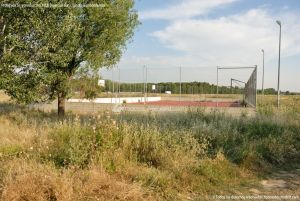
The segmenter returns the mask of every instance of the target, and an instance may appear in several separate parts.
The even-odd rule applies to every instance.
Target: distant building
[[[98,86],[103,87],[105,87],[105,80],[99,80],[98,82]]]

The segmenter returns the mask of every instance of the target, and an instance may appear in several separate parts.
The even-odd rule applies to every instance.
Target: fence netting
[[[153,93],[164,94],[168,92],[172,94],[217,94],[217,86],[215,82],[216,78],[216,67],[143,67],[139,68],[119,68],[101,70],[101,76],[105,81],[105,92],[112,93]],[[224,79],[224,83],[220,86],[219,91],[223,94],[240,94],[242,90],[236,86],[233,90],[230,86],[230,78]]]
[[[142,66],[139,68],[120,68],[104,69],[100,71],[101,78],[105,80],[105,93],[112,97],[129,96],[133,97],[136,96],[147,97],[147,95],[152,96],[160,96],[163,94],[172,94],[174,98],[177,94],[178,100],[184,100],[179,97],[187,95],[192,95],[198,99],[196,100],[206,100],[207,97],[212,97],[216,94],[220,94],[220,96],[215,96],[215,101],[222,101],[225,96],[221,96],[221,94],[230,94],[235,95],[232,99],[240,100],[244,99],[247,105],[252,107],[256,107],[256,95],[257,69],[253,70],[254,67],[243,68],[243,67],[228,69],[224,68],[219,74],[217,80],[217,67],[209,66],[205,67],[168,67]],[[242,83],[232,82],[234,80],[240,80]],[[249,74],[251,74],[250,80],[249,78]],[[211,95],[206,97],[206,94]],[[240,68],[241,70],[236,70]]]
[[[257,68],[255,68],[248,81],[245,86],[245,100],[246,104],[252,107],[256,107],[257,105]]]

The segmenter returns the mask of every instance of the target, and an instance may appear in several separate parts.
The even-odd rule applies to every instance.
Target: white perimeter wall
[[[125,103],[123,102],[130,103],[135,103],[144,102],[144,97],[124,97],[120,98],[97,98],[92,100],[84,99],[69,99],[68,102],[75,103],[98,103],[102,104],[119,103]],[[146,97],[146,101],[149,102],[161,101],[161,97]]]

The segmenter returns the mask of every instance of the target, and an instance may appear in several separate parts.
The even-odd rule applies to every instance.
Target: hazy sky
[[[137,30],[133,39],[118,66],[121,70],[121,81],[142,81],[142,66],[145,65],[149,68],[148,73],[148,80],[152,82],[167,81],[179,81],[179,66],[182,66],[182,81],[204,81],[212,83],[216,83],[216,66],[251,66],[258,65],[258,87],[261,88],[262,72],[262,54],[261,49],[265,50],[266,55],[265,72],[265,88],[277,88],[277,74],[279,27],[275,20],[282,20],[282,51],[281,90],[300,91],[300,0],[162,0],[137,0],[136,5],[141,23]],[[225,71],[220,74],[221,85],[230,85],[230,77],[246,81],[250,75],[250,71]],[[103,72],[103,76],[112,77],[111,73]],[[114,74],[116,80],[118,76],[117,70]]]

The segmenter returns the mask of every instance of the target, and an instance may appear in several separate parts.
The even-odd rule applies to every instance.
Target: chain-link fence
[[[102,84],[102,93],[97,95],[95,99],[84,99],[77,97],[68,100],[66,104],[66,110],[86,113],[97,112],[105,110],[121,111],[124,107],[132,109],[143,110],[145,104],[152,110],[156,110],[166,109],[175,111],[192,107],[239,107],[244,97],[244,85],[238,85],[238,83],[232,81],[242,80],[246,82],[249,78],[249,74],[252,73],[253,67],[247,71],[237,71],[235,70],[223,72],[219,75],[216,71],[216,67],[164,67],[145,66],[138,68],[123,68],[101,69],[100,74],[101,79],[99,84]],[[247,94],[246,99],[249,106],[255,106],[254,97],[256,94],[256,88],[254,88],[256,81],[253,74],[251,84],[247,84]],[[57,103],[52,103],[45,106],[44,104],[38,107],[44,110],[55,110]],[[218,78],[216,81],[216,74],[218,74]]]
[[[105,82],[105,92],[110,95],[111,93],[120,95],[131,94],[171,94],[181,96],[187,95],[220,94],[241,94],[243,91],[240,86],[230,87],[230,81],[232,77],[243,77],[240,79],[246,79],[244,74],[238,75],[229,72],[229,75],[225,75],[218,80],[219,88],[215,82],[216,72],[216,67],[147,67],[145,66],[141,68],[131,69],[106,69],[101,71],[101,75]]]
[[[250,79],[246,82],[232,78],[231,79],[231,89],[232,87],[234,82],[238,84],[239,86],[243,86],[240,83],[245,84],[243,92],[243,100],[246,104],[247,105],[252,107],[256,107],[257,99],[257,66],[253,66],[255,67],[217,67],[217,92],[218,96],[220,94],[219,89],[219,83],[220,71],[227,71],[221,75],[227,74],[228,71],[250,70],[254,70],[251,73]]]
[[[246,104],[252,107],[256,107],[257,105],[257,68],[256,66],[248,81],[245,86],[245,100]]]

